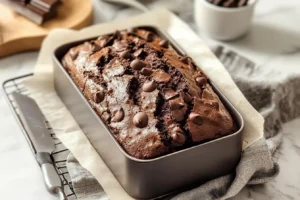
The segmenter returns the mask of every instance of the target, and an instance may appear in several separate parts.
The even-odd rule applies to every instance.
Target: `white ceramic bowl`
[[[221,40],[230,40],[235,39],[245,34],[249,29],[253,14],[254,8],[256,4],[257,0],[250,0],[246,6],[235,8],[228,8],[217,6],[208,2],[205,0],[194,0],[194,14],[196,25],[198,26],[199,30],[204,32],[214,39]]]

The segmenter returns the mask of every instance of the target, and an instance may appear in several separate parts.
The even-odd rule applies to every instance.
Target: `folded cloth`
[[[235,196],[246,184],[262,184],[274,178],[279,173],[279,166],[274,162],[270,152],[277,148],[281,141],[280,133],[277,136],[269,140],[261,139],[256,142],[246,149],[244,151],[240,162],[236,169],[236,172],[213,180],[193,189],[171,197],[168,199],[177,200],[196,200],[203,199],[207,200],[220,199],[226,199]],[[78,200],[108,200],[109,198],[101,186],[89,172],[81,166],[71,153],[68,157],[67,166],[73,185]]]
[[[248,68],[251,66],[255,67],[255,64],[246,58],[220,46],[213,48],[216,55],[223,63],[228,70],[232,73],[231,75],[237,79],[238,85],[244,93],[244,95],[249,97],[250,103],[262,112],[265,118],[265,129],[266,135],[273,135],[268,140],[261,139],[256,142],[244,150],[242,154],[241,160],[234,173],[215,179],[191,190],[168,197],[168,199],[177,200],[195,200],[204,199],[208,200],[217,199],[226,199],[235,196],[246,184],[262,184],[274,178],[279,172],[279,167],[272,156],[280,144],[281,140],[281,133],[279,133],[281,126],[280,115],[278,119],[278,110],[281,107],[276,105],[279,101],[273,98],[268,104],[262,105],[259,99],[266,98],[266,95],[270,95],[269,99],[274,96],[280,96],[277,90],[267,94],[264,89],[266,86],[262,81],[260,85],[258,82],[250,82],[245,78],[237,78],[239,77],[236,73],[235,67],[239,67],[239,69]],[[101,186],[90,173],[81,166],[71,153],[68,158],[67,165],[73,184],[76,195],[79,200],[105,199],[109,199]],[[233,60],[236,62],[231,62],[228,60]],[[265,114],[267,109],[269,114]],[[256,97],[251,99],[252,95]],[[239,66],[235,66],[237,62]]]

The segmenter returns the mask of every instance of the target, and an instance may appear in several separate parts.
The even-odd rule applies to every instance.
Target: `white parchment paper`
[[[86,38],[97,36],[115,31],[117,29],[121,30],[132,26],[145,25],[153,25],[165,31],[172,37],[201,68],[230,101],[240,112],[244,118],[245,126],[243,133],[243,150],[254,142],[263,137],[263,129],[264,119],[250,104],[245,98],[233,81],[229,74],[220,62],[198,36],[192,31],[190,27],[169,11],[164,9],[159,9],[131,18],[122,21],[96,25],[84,29],[80,31],[76,31],[59,29],[52,31],[44,41],[40,53],[35,69],[33,77],[25,81],[25,86],[27,86],[31,93],[31,97],[35,99],[53,128],[57,136],[61,141],[73,154],[83,167],[87,169],[99,182],[111,199],[120,199],[124,200],[128,199],[132,199],[124,190],[92,146],[82,131],[55,92],[53,85],[53,77],[52,56],[55,48],[65,43]]]

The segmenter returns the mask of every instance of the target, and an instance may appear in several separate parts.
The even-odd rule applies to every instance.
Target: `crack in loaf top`
[[[101,118],[109,128],[114,136],[127,153],[137,158],[146,159],[157,157],[186,147],[233,133],[236,129],[233,119],[209,84],[205,75],[195,64],[190,57],[182,56],[176,52],[168,41],[161,38],[153,32],[145,29],[134,28],[124,31],[117,31],[113,34],[101,36],[97,39],[79,45],[70,49],[61,62],[72,78]]]

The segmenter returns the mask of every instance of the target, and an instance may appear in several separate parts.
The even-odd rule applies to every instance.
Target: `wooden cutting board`
[[[38,25],[32,22],[28,19],[14,12],[12,9],[5,5],[2,5],[0,0],[0,57],[2,57],[21,52],[39,49],[44,38],[52,29],[57,28],[65,28],[80,29],[87,26],[91,24],[93,16],[92,13],[92,5],[91,0],[61,0],[62,2],[58,7],[58,12],[56,18],[47,21],[41,25]]]

